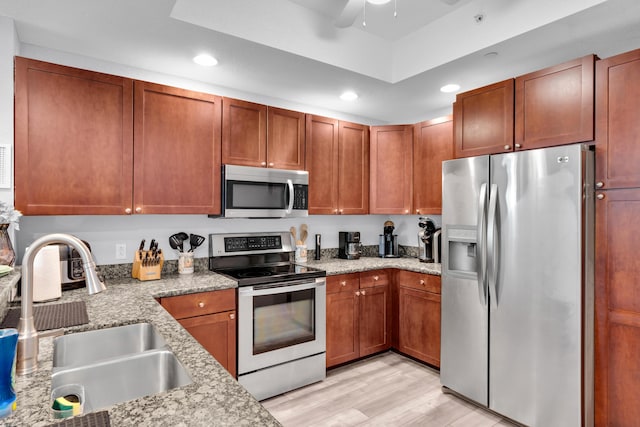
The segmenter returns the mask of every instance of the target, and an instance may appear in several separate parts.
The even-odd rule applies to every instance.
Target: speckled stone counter
[[[247,391],[158,304],[155,298],[233,288],[237,286],[236,282],[218,274],[207,271],[190,275],[166,275],[162,280],[142,282],[130,278],[106,280],[107,291],[91,296],[83,289],[65,292],[61,300],[54,302],[85,301],[89,319],[89,324],[67,328],[65,334],[141,322],[151,322],[163,336],[170,347],[190,373],[194,383],[190,385],[159,394],[122,403],[108,408],[112,426],[276,426],[281,425]],[[0,425],[15,426],[43,426],[56,422],[49,414],[49,400],[51,381],[53,338],[42,338],[40,342],[39,369],[33,374],[17,378],[18,409],[13,415],[0,421]],[[328,275],[357,272],[385,268],[395,268],[440,275],[440,264],[420,263],[416,258],[399,258],[391,259],[364,257],[357,260],[325,259],[318,261],[309,260],[308,265],[325,270]],[[0,313],[4,316],[8,307],[8,301],[11,290],[20,279],[20,272],[17,268],[13,273],[0,279]]]

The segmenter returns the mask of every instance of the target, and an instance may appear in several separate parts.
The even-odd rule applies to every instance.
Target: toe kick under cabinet
[[[223,365],[232,376],[236,378],[236,300],[235,289],[224,290],[160,298],[160,304],[219,362]]]

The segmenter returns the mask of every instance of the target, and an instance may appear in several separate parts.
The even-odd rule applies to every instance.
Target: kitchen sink
[[[152,324],[147,323],[129,325],[65,335],[54,339],[53,372],[51,378],[51,390],[78,387],[83,390],[84,402],[83,413],[99,410],[118,403],[166,391],[193,383],[190,375]]]
[[[141,397],[147,396],[190,384],[192,380],[189,374],[174,354],[169,350],[149,350],[143,352],[126,356],[105,360],[82,366],[76,366],[60,370],[52,374],[52,389],[71,384],[77,384],[84,388],[84,407],[83,412],[87,413],[106,408],[112,405]]]
[[[54,340],[53,370],[58,368],[82,365],[110,358],[143,352],[148,350],[166,348],[165,340],[151,323],[138,323],[129,325],[71,334],[58,337]]]

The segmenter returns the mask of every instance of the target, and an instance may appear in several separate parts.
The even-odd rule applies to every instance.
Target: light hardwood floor
[[[441,426],[466,427],[514,426],[513,424],[456,397],[442,392],[437,371],[393,352],[388,352],[329,371],[324,381],[268,399],[262,402],[268,411],[286,427],[319,426],[421,426],[437,427]]]

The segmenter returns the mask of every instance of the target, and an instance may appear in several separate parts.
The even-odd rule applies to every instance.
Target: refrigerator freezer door
[[[495,215],[488,214],[488,248],[495,247],[498,253],[488,253],[488,272],[490,296],[489,408],[528,426],[581,426],[582,335],[583,261],[582,255],[583,229],[583,149],[577,145],[491,156],[491,184],[497,188],[497,199],[490,200],[490,205],[495,203]]]
[[[483,405],[488,405],[488,324],[487,289],[483,279],[485,275],[483,267],[484,249],[483,232],[486,220],[489,171],[489,156],[443,161],[443,202],[442,217],[443,223],[442,252],[441,339],[441,384]]]

